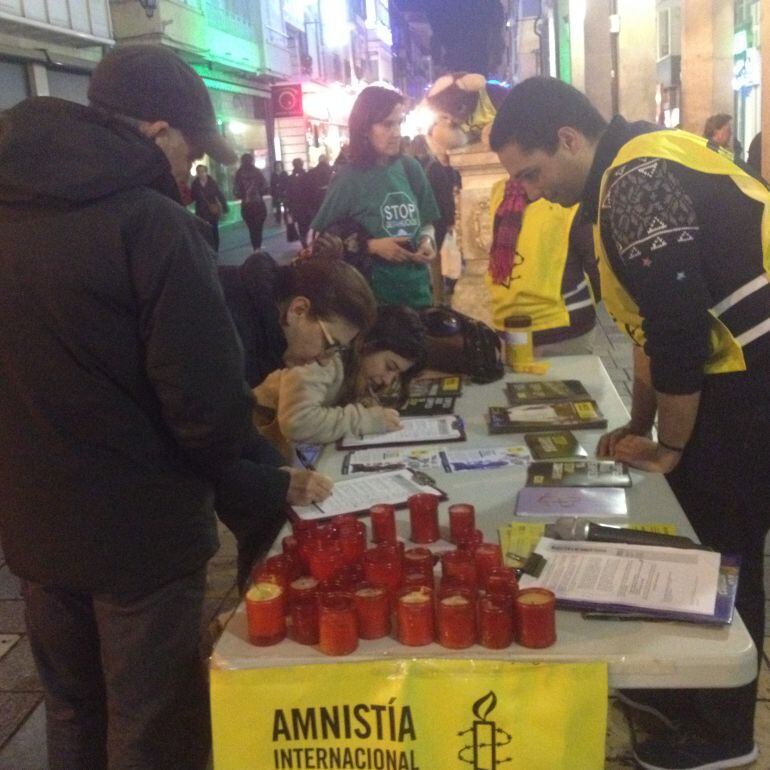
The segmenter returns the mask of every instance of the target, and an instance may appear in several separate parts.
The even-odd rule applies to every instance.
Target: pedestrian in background
[[[123,770],[127,768],[205,770],[211,750],[207,676],[199,648],[207,563],[218,547],[213,501],[215,483],[239,456],[250,421],[251,398],[243,377],[242,352],[216,276],[212,249],[199,233],[196,218],[180,205],[179,186],[188,178],[190,165],[205,153],[223,164],[237,160],[219,132],[209,95],[201,78],[168,48],[148,44],[117,47],[95,67],[89,89],[90,107],[49,97],[29,98],[3,114],[0,136],[0,416],[0,536],[9,569],[21,578],[30,648],[45,692],[48,756],[50,770]]]
[[[308,172],[310,179],[310,186],[312,193],[312,212],[313,216],[320,209],[327,191],[334,172],[330,164],[327,155],[323,154],[319,156],[317,165]]]
[[[208,169],[206,165],[200,163],[196,168],[196,176],[190,187],[190,194],[195,206],[195,214],[209,224],[212,230],[212,243],[214,251],[218,251],[220,241],[219,236],[219,222],[221,218],[228,210],[227,202],[217,182],[208,175]]]
[[[253,154],[247,152],[241,156],[240,165],[235,175],[233,195],[241,201],[241,215],[248,228],[252,247],[256,250],[261,249],[264,223],[267,216],[267,210],[263,198],[268,191],[268,186],[264,176],[260,170],[256,168]]]
[[[288,179],[288,174],[285,170],[281,161],[276,161],[273,172],[270,179],[270,191],[272,202],[275,224],[280,225],[284,220],[284,210]]]
[[[292,171],[287,181],[287,205],[292,221],[296,227],[302,247],[307,247],[308,243],[307,238],[314,211],[313,207],[315,197],[312,184],[312,179],[304,167],[304,159],[295,157],[292,162]]]

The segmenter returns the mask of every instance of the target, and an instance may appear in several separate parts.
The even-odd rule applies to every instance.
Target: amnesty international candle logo
[[[512,761],[510,756],[503,758],[498,756],[498,750],[511,743],[512,736],[488,717],[497,705],[497,699],[494,691],[490,691],[473,703],[472,710],[475,718],[471,727],[457,734],[471,740],[458,753],[458,759],[467,764],[472,766],[473,770],[494,770],[503,764]]]

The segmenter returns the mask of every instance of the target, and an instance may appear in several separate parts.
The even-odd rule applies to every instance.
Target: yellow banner
[[[607,672],[605,663],[551,664],[480,660],[430,660],[396,660],[243,670],[211,670],[211,691],[215,770],[498,770],[599,770],[604,767],[607,708]]]

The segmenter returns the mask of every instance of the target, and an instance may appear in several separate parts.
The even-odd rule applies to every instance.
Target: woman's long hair
[[[414,363],[407,370],[399,375],[396,392],[385,394],[388,405],[401,406],[407,398],[410,382],[427,364],[427,342],[425,329],[418,313],[410,307],[390,305],[380,305],[377,310],[377,318],[374,324],[345,361],[346,380],[341,391],[339,403],[349,403],[361,400],[368,395],[365,383],[361,382],[361,366],[365,356],[382,351],[390,351]],[[375,394],[378,398],[384,394]]]
[[[372,126],[376,123],[384,121],[396,106],[405,102],[402,95],[391,89],[378,86],[370,86],[361,91],[356,100],[349,116],[348,123],[350,138],[348,147],[350,160],[353,165],[367,168],[376,165],[378,157],[369,139],[369,133]]]

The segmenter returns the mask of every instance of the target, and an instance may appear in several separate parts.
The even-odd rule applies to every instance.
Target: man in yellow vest
[[[702,542],[721,552],[739,554],[742,559],[737,605],[759,651],[762,647],[764,626],[763,547],[770,522],[770,224],[767,211],[770,195],[764,183],[704,138],[643,123],[630,124],[618,115],[609,125],[581,92],[556,79],[537,77],[518,84],[499,109],[489,140],[512,178],[521,182],[531,198],[542,197],[568,207],[582,202],[584,214],[594,222],[603,298],[610,313],[635,342],[632,420],[602,437],[597,452],[644,470],[664,472]],[[753,719],[757,680],[741,688],[686,691],[627,691],[620,696],[677,728],[635,746],[635,757],[642,767],[674,770],[735,767],[754,760]],[[649,437],[657,415],[657,441]]]
[[[597,266],[590,226],[578,214],[579,206],[565,208],[541,198],[530,202],[521,183],[510,179],[496,182],[490,193],[490,208],[493,224],[493,240],[486,282],[490,292],[493,327],[501,333],[505,331],[505,318],[521,314],[530,318],[535,355],[539,357],[592,353],[596,319],[595,298],[598,293]]]

